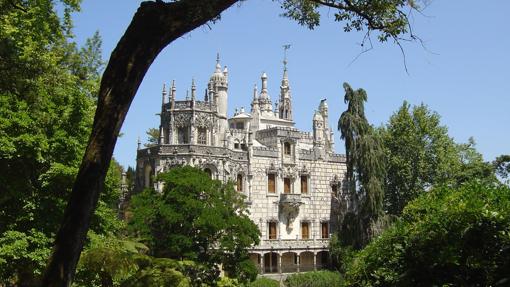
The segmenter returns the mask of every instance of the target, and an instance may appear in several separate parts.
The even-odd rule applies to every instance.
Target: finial
[[[216,61],[218,65],[220,62],[220,56],[219,52],[217,52],[217,56]]]
[[[195,100],[196,96],[195,91],[196,93],[196,89],[195,82],[194,78],[192,78],[191,94],[192,101],[193,100]]]
[[[175,80],[172,80],[171,90],[170,95],[170,99],[171,101],[175,100],[175,95],[176,89],[175,84]]]
[[[220,57],[218,52],[217,54],[216,64],[216,68],[215,72],[220,73],[221,73]]]
[[[205,88],[204,101],[207,102],[209,101],[208,95],[208,91],[207,88]]]
[[[253,100],[256,100],[257,98],[257,86],[255,83],[254,86]]]
[[[266,94],[267,92],[267,76],[265,72],[264,71],[261,77],[262,83],[261,93],[263,94]]]
[[[166,104],[165,103],[165,99],[167,94],[166,90],[166,86],[164,82],[163,84],[162,95],[162,105]]]
[[[189,100],[189,90],[186,90],[186,98],[184,99]]]
[[[286,67],[287,63],[287,50],[290,49],[291,45],[289,44],[285,44],[284,46],[283,44],[284,52],[284,58],[283,62],[284,66],[284,71],[288,70],[287,69]]]
[[[138,135],[137,145],[137,149],[140,150],[141,146],[141,141],[139,136]]]

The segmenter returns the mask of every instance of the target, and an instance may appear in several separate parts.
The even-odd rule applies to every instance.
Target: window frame
[[[321,224],[321,239],[329,239],[330,237],[330,230],[329,221],[322,221]],[[324,232],[324,227],[326,227],[326,235]]]
[[[268,240],[277,240],[278,238],[278,225],[276,221],[268,221],[267,227],[268,229],[268,237],[267,235]],[[273,225],[274,229],[274,233],[271,232],[272,228]]]
[[[267,193],[274,194],[278,193],[277,192],[276,179],[276,174],[274,173],[268,173],[267,176]],[[272,190],[271,191],[271,186],[272,186]],[[272,185],[271,184],[272,181]]]
[[[309,221],[301,221],[300,229],[301,231],[301,239],[304,240],[309,240],[310,238],[310,225],[311,225]],[[305,235],[303,226],[306,226],[306,236],[303,235]]]

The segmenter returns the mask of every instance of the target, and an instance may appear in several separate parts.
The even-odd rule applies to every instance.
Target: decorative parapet
[[[212,103],[203,101],[195,101],[194,104],[194,109],[198,110],[211,111],[216,111],[216,105]],[[190,100],[187,100],[183,101],[175,101],[174,104],[174,110],[185,110],[193,108],[192,107],[192,103],[194,103]],[[170,103],[166,103],[165,106],[168,110],[170,107]]]
[[[346,156],[342,154],[332,154],[334,153],[330,154],[329,155],[327,160],[330,162],[346,163]]]
[[[158,145],[149,148],[138,150],[138,158],[148,157],[152,155],[163,155],[182,154],[191,155],[214,156],[218,156],[230,158],[236,160],[248,160],[248,155],[247,151],[238,151],[230,150],[226,148],[222,147],[209,146],[201,145],[187,145]]]
[[[291,239],[261,240],[259,245],[253,247],[249,250],[260,251],[275,250],[285,250],[283,251],[292,250],[299,250],[303,251],[308,250],[327,250],[329,247],[330,238],[325,239]]]
[[[278,156],[278,151],[276,148],[264,147],[253,147],[253,154],[254,156],[265,157],[277,158]]]

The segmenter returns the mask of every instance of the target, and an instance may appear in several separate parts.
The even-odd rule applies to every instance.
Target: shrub
[[[474,182],[455,189],[447,187],[435,188],[412,202],[405,208],[401,219],[358,254],[346,275],[347,286],[507,286],[510,282],[510,213],[510,189],[505,186],[492,186]]]
[[[328,271],[313,271],[315,272],[310,272],[294,274],[289,276],[285,281],[285,285],[288,287],[323,287],[340,286],[342,282],[340,274],[338,272]]]
[[[247,287],[279,287],[280,285],[278,281],[276,280],[271,279],[263,277],[259,277],[254,281],[247,284]]]

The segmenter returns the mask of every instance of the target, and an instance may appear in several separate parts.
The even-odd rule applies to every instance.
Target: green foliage
[[[155,128],[150,128],[146,131],[147,137],[147,143],[144,145],[147,147],[157,144],[159,141],[160,134],[159,129]]]
[[[408,204],[398,222],[386,231],[359,253],[346,276],[347,286],[506,286],[510,281],[509,273],[510,263],[510,189],[505,186],[475,182],[464,184],[457,188],[437,187]]]
[[[383,199],[384,195],[383,184],[383,178],[385,171],[382,143],[379,135],[368,122],[364,113],[364,103],[367,99],[367,94],[363,89],[353,90],[348,84],[344,82],[345,95],[344,102],[348,104],[347,110],[341,114],[338,124],[338,128],[341,132],[341,138],[345,140],[347,170],[346,174],[347,188],[352,198],[351,206],[354,206],[353,210],[349,210],[344,217],[342,229],[342,240],[345,245],[350,245],[356,248],[360,248],[368,243],[372,235],[371,228],[383,213]]]
[[[300,24],[312,29],[319,25],[320,21],[321,7],[325,7],[334,13],[335,21],[344,22],[343,30],[346,32],[367,30],[367,36],[374,32],[378,33],[378,40],[382,42],[392,39],[398,42],[404,35],[409,34],[409,38],[414,40],[416,37],[410,32],[408,15],[414,10],[421,10],[416,1],[406,0],[355,1],[330,0],[332,1],[320,0],[284,0],[281,4],[283,11],[282,16],[295,20]]]
[[[499,177],[505,181],[506,180],[507,185],[510,185],[510,176],[509,178],[510,172],[510,155],[500,155],[492,163],[496,172]]]
[[[46,260],[50,253],[48,246],[53,241],[44,234],[34,229],[22,232],[11,230],[7,231],[0,235],[0,285],[5,285],[9,286],[13,282],[22,282],[26,284],[36,284],[38,278],[44,270]]]
[[[180,168],[175,168],[166,173],[160,175],[159,179],[164,183],[164,189],[162,195],[151,189],[147,189],[132,198],[131,206],[133,215],[129,224],[130,230],[142,240],[150,249],[154,256],[198,261],[213,267],[221,263],[229,276],[234,276],[244,280],[248,280],[253,277],[253,267],[247,262],[248,256],[246,248],[259,241],[259,232],[257,226],[249,219],[243,196],[234,190],[231,184],[225,185],[216,180],[212,180],[207,174],[198,169],[187,166]]]
[[[280,285],[279,281],[271,279],[264,277],[260,277],[255,280],[247,284],[247,287],[279,287]]]
[[[345,273],[349,268],[353,261],[358,251],[351,246],[345,245],[341,242],[336,234],[331,237],[330,243],[330,254],[332,262],[332,266],[334,266],[341,274],[345,274]]]
[[[73,0],[60,1],[63,12],[60,18],[54,6],[56,1],[44,0],[0,1],[0,91],[0,179],[0,239],[4,266],[0,268],[0,282],[8,282],[22,286],[36,285],[50,253],[53,238],[62,219],[63,211],[75,178],[91,129],[102,63],[100,50],[101,40],[97,33],[80,49],[72,41],[70,13],[79,9],[79,1]],[[112,208],[116,207],[118,196],[118,181],[117,177],[120,167],[113,161],[92,227],[97,233],[113,232],[121,227]],[[7,248],[18,251],[9,255]]]
[[[122,287],[134,287],[157,286],[174,286],[178,287],[199,286],[201,285],[191,285],[191,281],[180,271],[186,266],[191,266],[195,264],[188,262],[181,262],[165,258],[152,258],[148,257],[144,260],[140,260],[140,268],[134,275],[120,285]]]
[[[328,271],[316,271],[312,272],[300,273],[293,274],[287,277],[284,284],[288,287],[320,287],[341,286],[342,282],[341,276],[338,272]]]
[[[133,275],[138,268],[138,259],[142,258],[147,250],[146,246],[138,242],[127,239],[122,239],[115,236],[113,234],[99,235],[89,231],[88,237],[90,241],[89,245],[85,248],[81,255],[75,281],[75,284],[79,286],[116,286],[121,282]]]
[[[491,182],[495,180],[493,169],[489,163],[484,162],[481,154],[476,151],[474,139],[470,139],[467,144],[456,144],[448,134],[448,129],[440,124],[440,117],[437,113],[432,112],[425,104],[412,107],[405,101],[398,111],[390,117],[389,123],[385,127],[380,129],[384,144],[387,170],[386,181],[386,194],[385,201],[386,209],[390,214],[399,215],[407,203],[415,198],[432,186],[440,184],[450,184],[457,185],[475,178]]]

